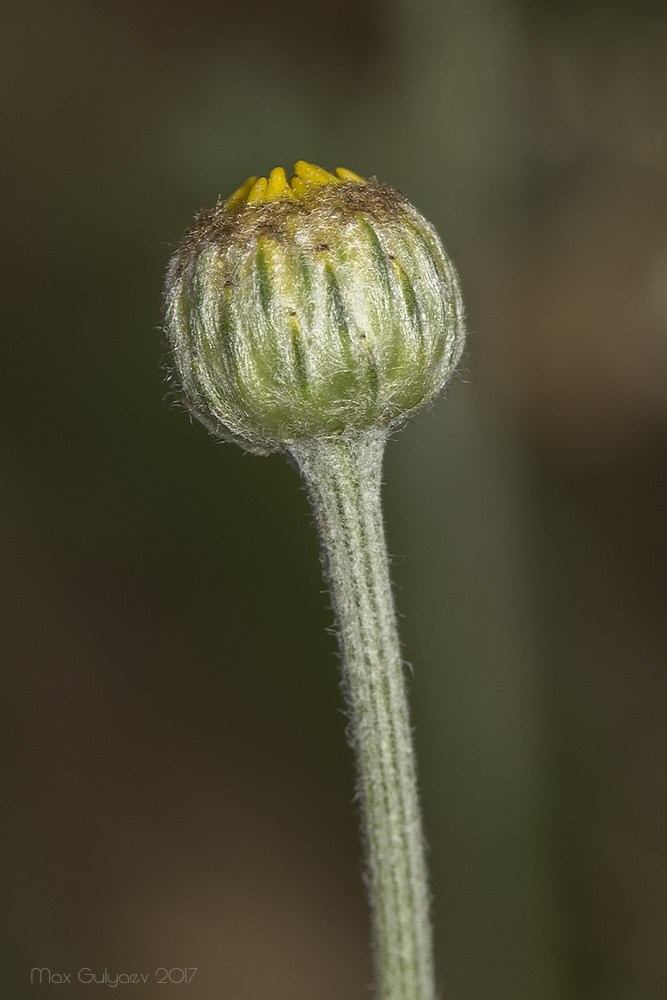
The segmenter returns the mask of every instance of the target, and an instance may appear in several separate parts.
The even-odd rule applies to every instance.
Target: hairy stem
[[[337,621],[344,676],[351,717],[350,735],[358,770],[358,788],[366,848],[378,994],[384,1000],[435,1000],[428,890],[414,756],[402,664],[383,525],[380,496],[382,459],[386,437],[385,432],[371,431],[353,437],[313,440],[291,449],[306,481],[321,537],[332,601]]]

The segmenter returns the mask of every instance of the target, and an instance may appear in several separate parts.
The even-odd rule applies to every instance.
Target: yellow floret
[[[227,200],[227,204],[230,205],[241,202],[246,200],[247,196],[255,183],[257,179],[255,175],[247,179]]]
[[[295,175],[291,180],[291,187],[297,197],[303,196],[308,190],[309,185],[304,181]]]
[[[298,177],[307,184],[314,185],[323,185],[340,182],[337,177],[319,166],[300,160],[295,163],[295,172]]]
[[[363,183],[365,183],[364,178],[354,172],[342,167],[336,167],[336,173],[342,181],[353,181]]]
[[[248,204],[259,204],[266,201],[268,183],[266,177],[259,177],[251,189],[247,196],[247,200]]]
[[[288,184],[284,169],[281,167],[276,167],[271,172],[269,176],[268,185],[266,193],[266,200],[269,201],[274,199],[289,198],[293,197],[293,193]]]

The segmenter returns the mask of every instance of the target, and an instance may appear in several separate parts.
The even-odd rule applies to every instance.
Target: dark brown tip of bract
[[[195,218],[194,223],[182,242],[179,255],[184,260],[211,245],[223,250],[234,244],[248,245],[263,236],[269,236],[278,243],[291,242],[294,221],[311,218],[314,223],[344,224],[346,220],[362,215],[370,221],[382,222],[400,218],[411,205],[398,190],[382,184],[374,178],[363,184],[354,182],[316,187],[298,199],[254,204],[239,202],[232,205],[220,200],[213,208],[201,210]]]

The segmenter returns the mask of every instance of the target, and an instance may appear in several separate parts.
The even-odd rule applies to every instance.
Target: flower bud
[[[392,426],[423,407],[441,391],[456,370],[464,340],[463,308],[456,273],[433,228],[398,191],[339,168],[335,175],[299,160],[289,184],[282,168],[275,168],[268,178],[250,178],[232,197],[201,213],[170,263],[166,288],[166,332],[173,359],[173,374],[191,411],[214,432],[260,453],[286,449],[304,439]]]

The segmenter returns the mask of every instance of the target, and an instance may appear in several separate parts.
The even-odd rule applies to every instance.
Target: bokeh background
[[[163,401],[161,302],[164,266],[196,209],[232,191],[245,177],[301,158],[377,176],[401,188],[438,227],[462,275],[471,331],[463,378],[433,412],[421,415],[391,445],[386,462],[386,511],[411,689],[433,880],[439,977],[445,1000],[657,1000],[667,995],[666,517],[667,501],[667,18],[663,3],[494,0],[337,0],[336,4],[272,3],[8,0],[2,14],[4,281],[2,484],[6,885],[5,996],[98,995],[102,985],[30,985],[30,969],[151,974],[148,985],[119,987],[120,994],[207,1000],[363,1000],[371,979],[353,789],[330,615],[322,587],[315,534],[296,473],[279,456],[261,460],[214,441]],[[190,985],[157,984],[157,968],[198,967]]]

